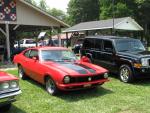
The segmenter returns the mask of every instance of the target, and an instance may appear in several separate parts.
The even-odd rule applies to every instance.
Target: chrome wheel
[[[49,94],[54,95],[58,92],[55,82],[49,77],[46,79],[46,89]]]
[[[119,72],[120,78],[120,80],[123,82],[127,83],[132,82],[134,78],[132,72],[131,68],[127,65],[122,65],[120,68],[120,74]]]
[[[122,68],[120,72],[120,76],[122,81],[127,82],[130,74],[128,69],[126,68]]]

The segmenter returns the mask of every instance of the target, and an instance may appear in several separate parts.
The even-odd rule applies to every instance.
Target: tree
[[[48,8],[46,4],[45,0],[41,0],[39,6],[42,10],[47,11],[47,7]]]
[[[60,19],[61,20],[65,21],[66,17],[65,11],[64,13],[62,10],[61,10],[54,8],[51,9],[50,8],[48,12],[52,15]]]
[[[99,0],[70,0],[70,1],[68,5],[67,13],[69,14],[69,19],[67,20],[69,20],[71,25],[76,24],[82,22],[90,21],[99,20],[99,10],[100,12],[99,7],[100,7],[99,4]]]
[[[126,0],[126,1],[120,0],[114,0],[114,4],[113,5],[113,0],[100,0],[100,19],[105,19],[112,18],[113,16],[113,6],[114,8],[114,14],[115,18],[124,17],[133,15],[133,12],[131,8],[129,7],[134,5],[131,3],[135,0],[130,0],[132,1]],[[129,1],[130,2],[126,2],[128,1]]]

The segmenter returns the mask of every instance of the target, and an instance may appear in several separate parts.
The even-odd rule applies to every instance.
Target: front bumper
[[[150,67],[144,67],[140,68],[134,68],[134,74],[136,78],[150,78]]]
[[[88,82],[77,83],[67,84],[57,84],[57,87],[62,90],[67,90],[65,91],[69,90],[67,91],[71,90],[75,90],[84,89],[97,86],[97,85],[101,85],[105,82],[110,81],[107,79],[101,79],[103,80],[99,80]]]
[[[21,94],[21,90],[16,90],[18,91],[15,91],[7,93],[0,94],[0,106],[6,104],[16,101],[16,98],[15,97],[20,94]]]

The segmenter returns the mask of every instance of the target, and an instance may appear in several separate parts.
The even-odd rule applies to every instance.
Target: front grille
[[[71,82],[69,83],[75,83],[88,82],[99,80],[104,79],[104,76],[101,74],[97,75],[90,76],[80,77],[73,77],[71,78]]]

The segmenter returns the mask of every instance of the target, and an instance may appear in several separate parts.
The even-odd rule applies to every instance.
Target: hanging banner
[[[16,21],[17,20],[16,11],[16,0],[0,0],[0,22],[1,20],[4,21]]]

